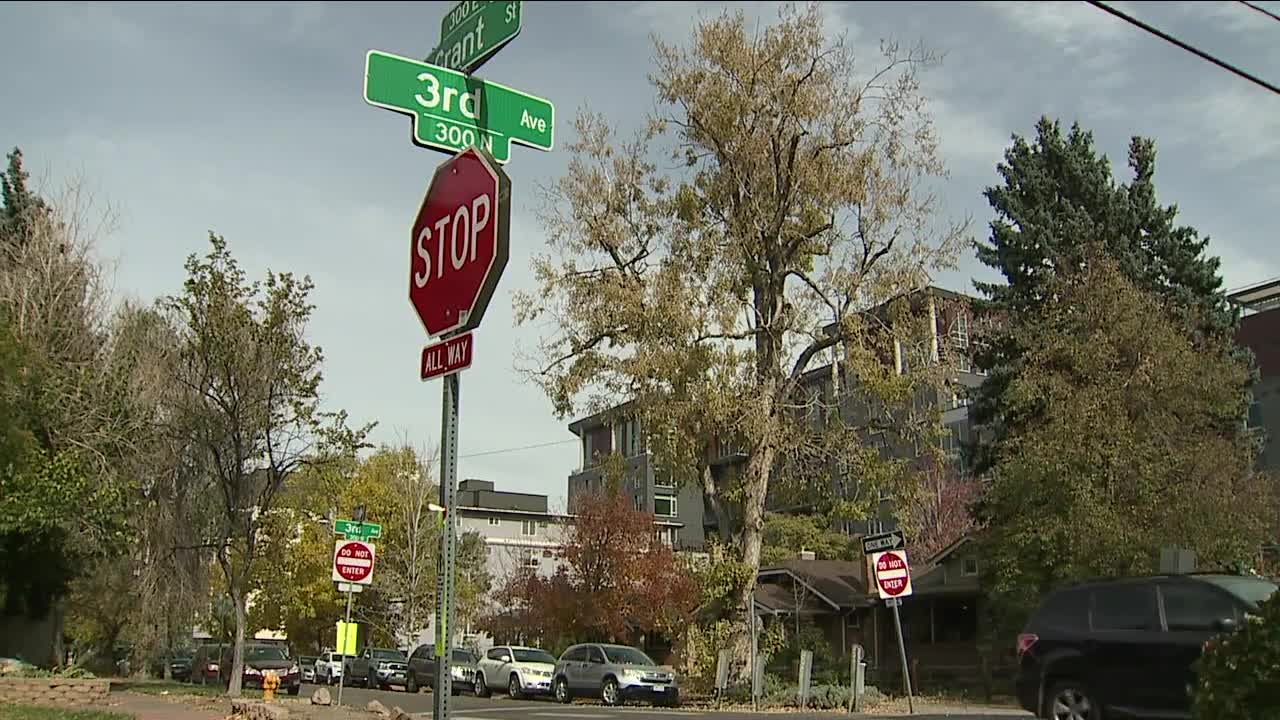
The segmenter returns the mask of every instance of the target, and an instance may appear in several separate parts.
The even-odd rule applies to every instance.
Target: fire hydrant
[[[272,701],[276,691],[280,684],[280,679],[276,672],[269,670],[264,674],[263,685],[263,697],[264,701]]]

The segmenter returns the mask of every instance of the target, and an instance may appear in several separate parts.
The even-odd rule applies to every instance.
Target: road
[[[779,713],[760,713],[690,709],[668,709],[633,706],[613,708],[586,701],[577,701],[571,705],[561,705],[549,699],[514,701],[504,696],[496,694],[487,700],[464,694],[453,698],[453,715],[460,720],[523,720],[527,718],[539,720],[675,720],[681,717],[702,717],[708,720],[777,720]],[[396,706],[415,716],[428,718],[432,716],[432,695],[427,691],[413,696],[397,690],[390,691],[343,688],[343,702],[345,706],[363,707],[371,700],[376,699],[389,709]],[[926,708],[911,716],[915,720],[940,720],[944,718],[965,718],[969,720],[1007,720],[1011,718],[1032,719],[1029,713],[1000,709]],[[832,713],[802,713],[787,711],[785,717],[789,720],[831,720]],[[905,717],[899,714],[889,715],[861,715],[857,717],[873,720]],[[308,697],[315,688],[304,684],[301,697]],[[331,687],[330,692],[336,700],[337,689]]]

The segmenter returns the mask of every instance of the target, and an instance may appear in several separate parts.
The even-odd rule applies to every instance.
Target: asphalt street
[[[827,720],[839,716],[829,712],[815,713],[784,712],[760,713],[695,709],[677,709],[655,708],[635,705],[614,708],[581,700],[569,705],[560,705],[549,698],[515,701],[499,693],[484,699],[465,694],[453,698],[453,715],[464,720],[519,720],[526,718],[541,720],[675,720],[681,717],[703,717],[709,720],[754,720],[783,717],[789,720]],[[398,689],[385,691],[356,688],[343,688],[343,706],[363,707],[374,698],[388,708],[399,707],[406,712],[424,718],[432,717],[432,695],[428,692],[410,695]],[[969,720],[1007,720],[1011,718],[1031,719],[1030,714],[1009,710],[934,709],[930,708],[909,716],[918,720],[940,720],[944,718],[965,718]],[[905,717],[899,714],[889,715],[860,715],[856,717],[874,720]],[[302,697],[309,697],[315,686],[303,686]],[[336,701],[337,687],[330,687],[331,693]]]

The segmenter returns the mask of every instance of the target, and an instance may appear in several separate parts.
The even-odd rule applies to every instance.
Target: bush
[[[1197,683],[1193,697],[1194,717],[1200,720],[1271,720],[1280,716],[1280,592],[1261,603],[1258,615],[1250,615],[1236,632],[1209,640],[1202,656],[1195,664]]]

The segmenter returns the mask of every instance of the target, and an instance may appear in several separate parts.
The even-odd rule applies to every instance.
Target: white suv
[[[331,685],[337,683],[343,674],[344,657],[341,653],[325,652],[315,661],[315,683],[320,684],[326,684]]]
[[[517,646],[498,646],[490,649],[478,663],[474,681],[474,693],[480,697],[487,697],[492,690],[505,690],[511,698],[519,698],[528,695],[551,693],[553,673],[557,659],[544,650]]]

